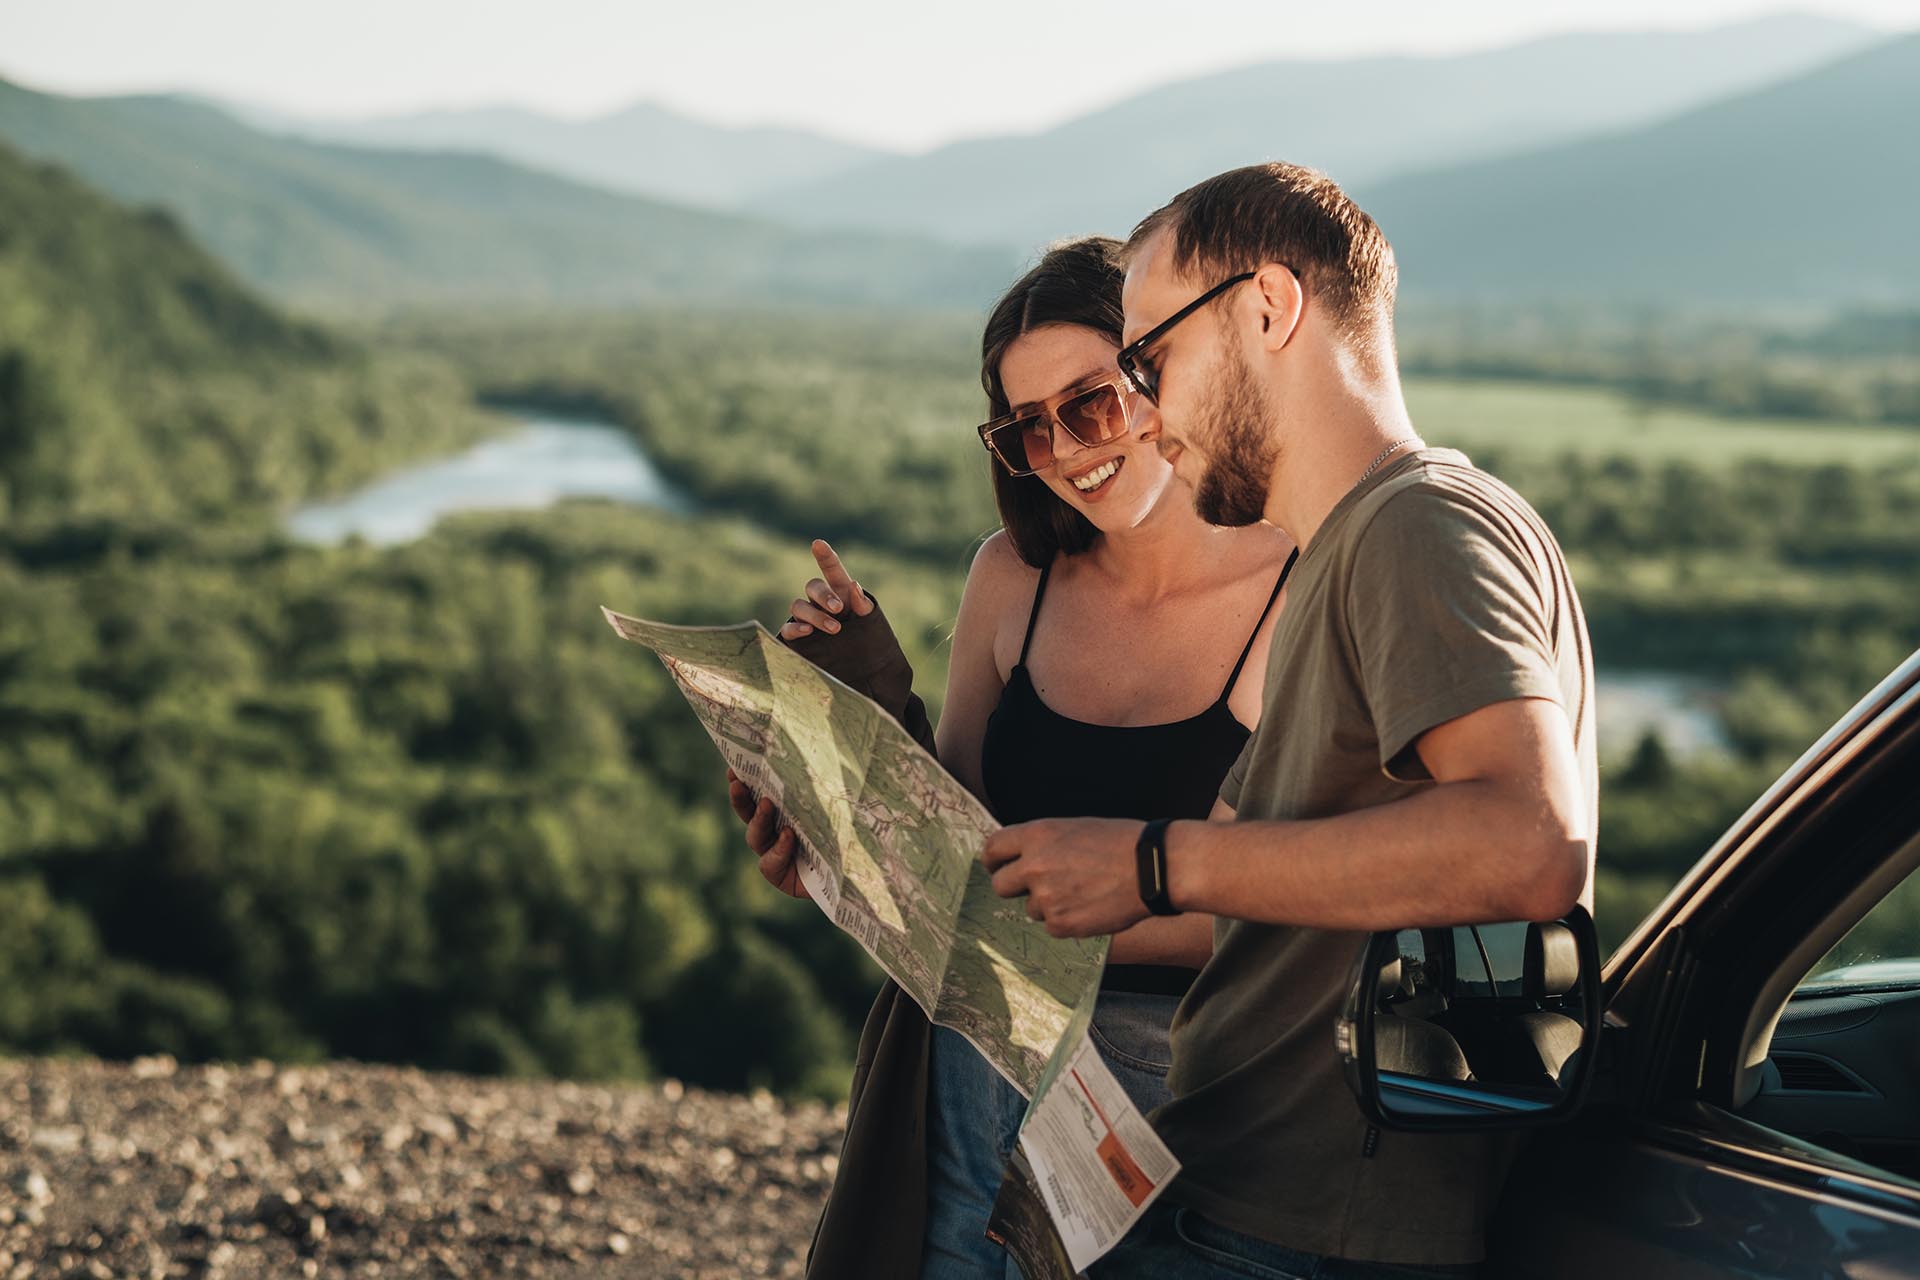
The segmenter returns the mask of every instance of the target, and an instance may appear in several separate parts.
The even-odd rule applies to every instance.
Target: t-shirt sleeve
[[[1255,735],[1249,735],[1248,740],[1225,776],[1217,796],[1231,808],[1238,809],[1249,766],[1250,757],[1254,748]]]
[[[1564,699],[1555,659],[1551,578],[1524,526],[1455,495],[1416,487],[1392,495],[1360,535],[1348,589],[1347,620],[1360,668],[1361,686],[1378,737],[1381,768],[1391,776],[1414,782],[1430,778],[1412,745],[1430,729],[1495,703],[1520,698]]]

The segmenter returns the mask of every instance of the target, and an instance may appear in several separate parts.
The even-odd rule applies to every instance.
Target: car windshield
[[[1865,916],[1827,954],[1800,985],[1796,993],[1829,992],[1842,987],[1920,988],[1920,872],[1912,873]]]

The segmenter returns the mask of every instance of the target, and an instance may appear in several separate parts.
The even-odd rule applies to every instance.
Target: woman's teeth
[[[1071,483],[1082,492],[1089,492],[1097,488],[1113,475],[1118,469],[1120,464],[1117,459],[1109,462],[1080,477],[1075,478]]]

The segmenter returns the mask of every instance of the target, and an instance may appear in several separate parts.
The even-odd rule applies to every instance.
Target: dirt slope
[[[819,1204],[831,1178],[845,1117],[829,1108],[682,1090],[677,1084],[623,1087],[488,1080],[361,1065],[177,1067],[167,1058],[125,1064],[56,1060],[0,1061],[0,1280],[52,1277],[647,1277],[797,1276]]]

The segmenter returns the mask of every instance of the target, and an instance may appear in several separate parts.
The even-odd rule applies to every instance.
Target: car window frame
[[[1916,653],[1826,735],[1738,822],[1655,912],[1657,926],[1637,933],[1636,954],[1608,972],[1608,1026],[1628,1032],[1627,1055],[1639,1077],[1621,1086],[1623,1096],[1653,1127],[1726,1144],[1743,1126],[1772,1136],[1750,1154],[1763,1164],[1778,1163],[1784,1150],[1798,1163],[1920,1202],[1920,1186],[1889,1170],[1863,1182],[1859,1162],[1803,1139],[1743,1120],[1738,1107],[1756,1091],[1774,1029],[1796,985],[1843,935],[1920,866],[1920,796],[1901,784],[1903,766],[1920,761],[1920,651]],[[1813,920],[1757,971],[1733,962],[1745,958],[1735,918],[1810,895]],[[1850,819],[1860,836],[1844,850],[1871,870],[1831,900],[1819,894],[1820,836],[1831,828],[1847,829]],[[1753,980],[1730,991],[1705,989],[1713,974],[1745,974]],[[1895,797],[1878,811],[1858,807],[1876,797]]]
[[[1856,886],[1776,967],[1761,988],[1748,1022],[1743,1056],[1749,1061],[1746,1073],[1736,1082],[1735,1099],[1743,1106],[1759,1088],[1759,1072],[1770,1053],[1778,1023],[1808,975],[1823,957],[1882,901],[1920,871],[1920,825],[1876,867],[1872,878]],[[1864,989],[1839,987],[1827,993]],[[1907,983],[1897,989],[1912,990],[1917,984]]]

